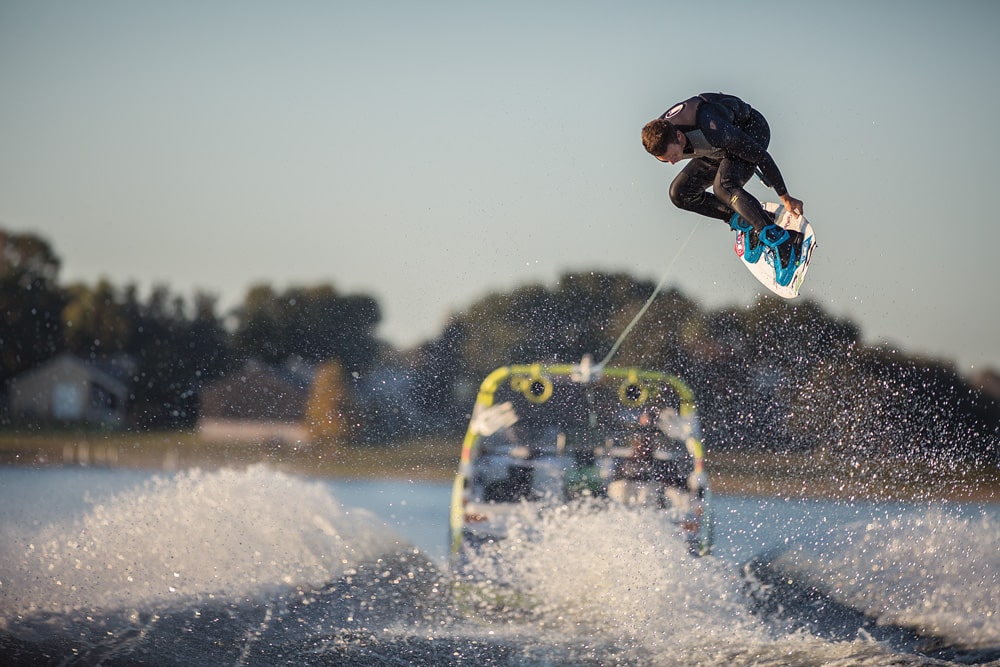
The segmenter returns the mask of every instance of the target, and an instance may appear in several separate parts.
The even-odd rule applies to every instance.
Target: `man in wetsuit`
[[[803,202],[789,195],[779,169],[767,151],[770,139],[770,129],[765,119],[759,112],[737,97],[720,93],[703,93],[675,105],[658,118],[646,124],[641,134],[644,148],[659,161],[674,164],[682,160],[691,160],[672,181],[669,192],[670,199],[677,207],[728,222],[733,229],[745,231],[751,249],[762,241],[774,248],[785,267],[799,260],[803,236],[800,232],[780,229],[755,197],[749,194],[743,187],[756,171],[767,185],[775,190],[786,210],[802,215]],[[708,187],[713,187],[713,195],[707,192]]]

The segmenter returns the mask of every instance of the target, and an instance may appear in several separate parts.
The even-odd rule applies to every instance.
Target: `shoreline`
[[[322,443],[305,447],[275,444],[205,443],[192,432],[132,434],[82,433],[0,433],[0,465],[42,468],[49,466],[115,468],[170,472],[194,468],[240,467],[263,463],[288,473],[320,477],[366,479],[375,478],[447,483],[453,480],[459,463],[460,445],[443,441],[420,441],[393,446],[347,446]],[[705,463],[710,487],[715,494],[794,499],[890,501],[945,501],[979,503],[1000,503],[1000,470],[984,470],[950,462],[913,462],[881,461],[871,458],[838,456],[821,450],[780,454],[757,451],[749,454],[730,451],[708,452]]]

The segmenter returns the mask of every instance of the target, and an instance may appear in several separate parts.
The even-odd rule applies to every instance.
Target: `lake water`
[[[997,504],[885,504],[715,497],[716,549],[712,556],[695,560],[655,513],[622,510],[557,513],[536,519],[530,540],[512,540],[494,566],[504,569],[530,604],[514,612],[463,602],[454,595],[447,576],[446,544],[450,483],[310,479],[255,465],[244,469],[160,473],[78,468],[0,468],[0,652],[8,664],[299,665],[931,665],[1000,662],[1000,508]]]

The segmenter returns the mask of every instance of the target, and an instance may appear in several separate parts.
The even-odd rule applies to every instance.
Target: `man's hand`
[[[785,210],[790,212],[797,217],[803,214],[804,207],[803,202],[787,194],[780,198]]]

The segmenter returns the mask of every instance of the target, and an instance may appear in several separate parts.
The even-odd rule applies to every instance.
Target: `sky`
[[[218,2],[45,2],[0,0],[0,229],[43,235],[63,261],[60,282],[166,284],[178,293],[214,292],[223,311],[240,303],[248,287],[332,284],[342,293],[374,296],[383,310],[378,336],[403,349],[437,337],[449,318],[487,294],[530,284],[550,285],[570,271],[620,271],[677,288],[706,307],[750,306],[763,290],[733,254],[733,235],[725,225],[672,207],[666,189],[680,167],[658,163],[641,148],[640,128],[678,101],[707,90],[736,94],[764,113],[772,129],[771,151],[792,195],[802,200],[819,242],[801,297],[859,326],[865,341],[952,363],[961,374],[1000,366],[1000,263],[994,257],[995,206],[1000,156],[1000,5],[989,0],[957,2],[851,0],[826,4],[772,1],[696,3],[507,1]],[[750,192],[773,201],[775,194],[754,181]]]

